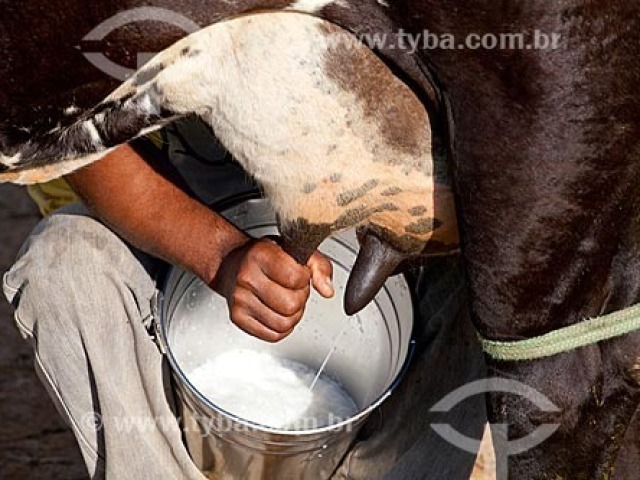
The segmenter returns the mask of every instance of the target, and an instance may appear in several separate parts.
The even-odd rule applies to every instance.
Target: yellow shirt
[[[66,205],[79,201],[78,197],[64,179],[58,179],[47,183],[41,184],[31,185],[27,187],[28,192],[31,197],[38,206],[42,215],[46,216],[58,209]]]

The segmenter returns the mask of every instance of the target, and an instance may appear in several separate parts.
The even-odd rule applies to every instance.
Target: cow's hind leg
[[[64,126],[59,126],[50,130],[38,132],[29,131],[25,128],[4,128],[0,133],[0,182],[11,182],[21,184],[29,184],[43,182],[62,176],[97,160],[114,148],[139,136],[159,128],[178,116],[158,103],[156,97],[147,89],[131,90],[127,95],[119,97],[113,95],[90,111],[81,113]]]

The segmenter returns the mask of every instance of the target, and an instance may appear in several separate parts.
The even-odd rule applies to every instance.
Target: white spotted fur
[[[29,185],[39,183],[44,183],[68,174],[99,160],[112,151],[113,148],[98,153],[77,158],[71,158],[55,164],[41,166],[37,168],[0,174],[0,181],[9,182],[20,185]]]
[[[320,11],[327,6],[333,3],[342,4],[344,3],[339,1],[333,0],[297,0],[287,9],[309,13],[316,13]]]
[[[91,139],[94,146],[99,149],[103,146],[103,142],[97,129],[92,120],[88,120],[84,123],[84,127]]]
[[[15,165],[20,162],[21,158],[21,154],[19,152],[11,156],[8,156],[0,153],[0,164],[4,165],[8,167],[11,167]]]

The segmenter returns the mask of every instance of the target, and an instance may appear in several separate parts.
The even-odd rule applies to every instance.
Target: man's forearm
[[[223,258],[231,251],[245,243],[248,238],[221,217],[189,196],[170,181],[161,175],[130,146],[126,145],[119,148],[101,160],[69,176],[68,180],[76,192],[103,221],[129,242],[148,253],[191,270],[209,284],[213,281]]]

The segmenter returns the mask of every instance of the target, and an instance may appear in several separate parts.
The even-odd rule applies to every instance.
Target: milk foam
[[[305,430],[332,425],[353,416],[357,411],[357,407],[353,400],[339,383],[327,375],[322,375],[311,392],[309,388],[316,374],[316,370],[298,362],[278,358],[270,354],[246,349],[234,349],[208,360],[204,364],[193,370],[187,375],[192,384],[215,405],[232,414],[255,423],[273,428],[292,430]]]

